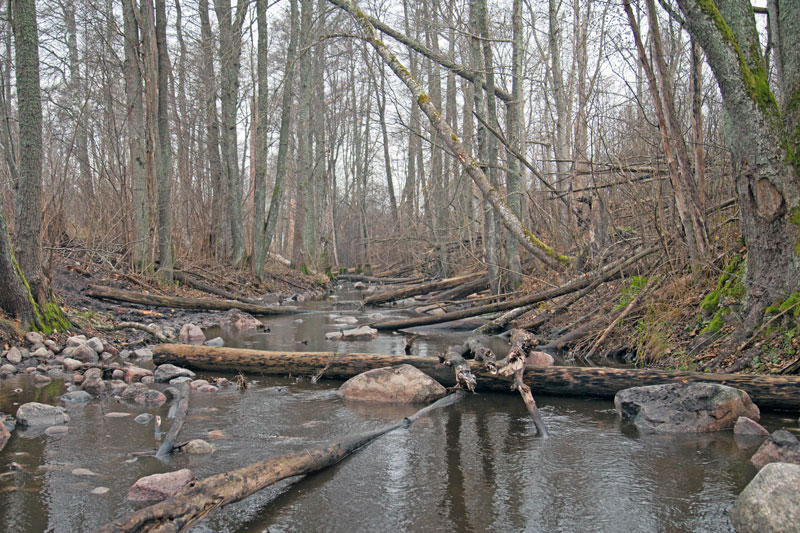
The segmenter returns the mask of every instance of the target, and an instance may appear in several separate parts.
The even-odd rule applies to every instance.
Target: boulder
[[[762,468],[736,499],[730,513],[731,522],[738,533],[785,532],[796,532],[800,527],[800,500],[797,496],[800,492],[800,466],[786,463],[771,463]]]
[[[526,366],[536,366],[540,367],[549,366],[553,366],[555,361],[553,357],[545,352],[539,351],[529,351],[525,361]]]
[[[65,393],[61,396],[60,401],[65,403],[72,404],[79,404],[89,402],[92,398],[91,394],[83,390],[79,390]]]
[[[179,377],[194,377],[195,373],[190,370],[170,364],[162,364],[157,367],[154,372],[153,375],[156,382],[164,383],[169,382],[173,379]]]
[[[371,370],[355,376],[344,383],[338,390],[338,394],[345,399],[379,402],[394,402],[398,403],[415,402],[429,402],[443,397],[446,393],[446,389],[436,381],[411,365],[405,364],[394,367],[386,367]]]
[[[223,347],[225,343],[224,344],[224,340],[220,337],[215,337],[215,338],[208,340],[204,342],[204,345],[212,347]]]
[[[135,366],[128,366],[125,370],[124,380],[128,383],[132,383],[140,381],[144,376],[153,376],[153,371],[139,367]]]
[[[766,436],[770,434],[765,428],[750,418],[742,416],[738,418],[734,426],[734,434],[737,435],[760,436]]]
[[[31,344],[44,344],[44,338],[39,332],[31,331],[26,333],[24,337],[27,342]]]
[[[709,383],[671,383],[667,384],[629,388],[618,392],[614,400],[617,411],[621,417],[634,423],[640,431],[651,432],[679,432],[694,433],[719,431],[733,428],[736,420],[742,415],[755,420],[759,419],[760,413],[746,392],[728,386]]]
[[[203,343],[206,339],[205,335],[200,327],[192,323],[188,323],[183,325],[178,336],[179,342],[187,344],[198,344]]]
[[[68,423],[70,419],[63,407],[56,406],[52,406],[34,402],[30,402],[19,407],[16,414],[16,424],[24,427],[45,426],[50,426]]]
[[[74,371],[79,369],[83,367],[83,362],[69,357],[64,357],[63,362],[64,368],[68,371]]]
[[[204,454],[213,453],[216,449],[214,446],[204,440],[200,439],[194,439],[185,444],[181,449],[184,453],[195,454]]]
[[[146,404],[153,405],[161,405],[166,402],[166,396],[162,393],[156,390],[149,389],[146,384],[140,383],[134,383],[125,388],[120,395],[123,400],[136,403],[142,405]]]
[[[152,350],[148,348],[140,348],[133,351],[133,356],[138,359],[147,360],[152,359],[154,354]]]
[[[174,472],[146,476],[136,481],[127,494],[127,499],[131,501],[149,502],[160,501],[168,498],[172,496],[196,479],[194,474],[189,469],[182,469]]]
[[[95,350],[85,343],[74,346],[69,346],[63,350],[64,356],[70,358],[86,363],[96,363],[99,359],[99,355]]]
[[[89,347],[93,349],[98,355],[105,351],[104,348],[104,342],[97,337],[93,337],[88,339],[85,344]]]
[[[13,348],[9,349],[5,356],[9,363],[14,364],[19,364],[22,360],[22,354],[20,349],[16,347],[11,347]]]
[[[378,336],[378,330],[366,325],[357,328],[336,332],[330,332],[325,334],[325,338],[328,340],[356,341],[367,340],[375,340]]]
[[[772,433],[761,445],[756,452],[751,458],[751,461],[756,467],[761,468],[770,463],[776,462],[791,463],[800,465],[800,443],[793,433],[785,430],[779,430]]]
[[[238,331],[263,327],[263,324],[257,319],[251,315],[243,311],[236,309],[230,309],[223,317],[220,324],[224,328],[234,329]]]

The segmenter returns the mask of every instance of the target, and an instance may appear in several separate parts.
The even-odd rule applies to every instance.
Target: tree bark
[[[364,304],[369,305],[375,305],[398,300],[424,294],[456,287],[482,277],[486,275],[485,272],[466,275],[402,288],[387,292],[376,294],[368,297],[364,299]]]
[[[159,364],[170,363],[175,365],[216,372],[243,372],[268,375],[315,375],[325,366],[325,378],[346,379],[371,369],[409,363],[446,386],[456,385],[453,369],[441,363],[437,357],[327,352],[276,352],[229,348],[168,344],[155,347],[154,363]],[[618,391],[635,386],[682,382],[706,382],[724,384],[745,390],[756,404],[765,409],[800,410],[800,377],[788,376],[767,376],[591,367],[575,367],[563,366],[539,367],[525,366],[524,383],[535,387],[538,394],[612,399]],[[481,362],[469,360],[469,364],[477,380],[476,390],[509,390],[510,381],[485,371]]]
[[[168,108],[168,78],[171,69],[168,54],[168,45],[166,35],[166,11],[165,0],[155,0],[155,23],[157,55],[157,137],[158,141],[156,157],[158,170],[157,174],[158,246],[160,262],[158,272],[161,277],[169,282],[173,280],[172,219],[172,203],[171,198],[173,171],[173,165],[171,137]]]

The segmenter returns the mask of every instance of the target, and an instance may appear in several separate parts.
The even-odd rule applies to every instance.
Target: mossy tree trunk
[[[41,234],[42,212],[42,114],[39,70],[38,31],[35,0],[16,0],[13,5],[13,30],[14,34],[19,125],[20,158],[18,172],[16,241],[17,257],[12,253],[5,221],[0,226],[0,279],[4,278],[9,283],[0,285],[0,292],[8,291],[8,296],[0,296],[0,305],[23,321],[25,327],[31,327],[48,332],[54,329],[65,329],[71,325],[55,301],[43,272]],[[29,300],[27,305],[22,302],[20,292]]]
[[[736,186],[741,209],[741,225],[747,248],[745,319],[749,327],[761,320],[765,307],[797,291],[800,272],[800,180],[798,157],[800,149],[800,16],[800,0],[783,0],[777,8],[777,19],[770,22],[779,32],[780,47],[774,58],[782,75],[780,105],[770,87],[765,60],[760,47],[754,12],[748,0],[678,0],[687,30],[702,47],[721,90],[724,112],[723,129],[732,154],[736,176]]]

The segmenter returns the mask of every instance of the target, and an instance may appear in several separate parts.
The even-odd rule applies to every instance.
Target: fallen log
[[[376,305],[432,292],[444,290],[464,284],[486,275],[484,273],[479,273],[462,276],[406,287],[370,296],[364,299],[364,304],[371,305]]]
[[[474,293],[478,293],[489,288],[489,276],[484,274],[484,275],[476,279],[457,286],[443,291],[433,296],[432,301],[448,301],[455,300],[466,297]]]
[[[192,483],[173,497],[125,516],[98,528],[95,532],[172,531],[185,531],[194,526],[213,510],[245,498],[262,489],[283,479],[314,472],[335,464],[377,438],[394,430],[406,427],[432,411],[454,404],[463,398],[463,392],[447,396],[422,409],[413,415],[396,423],[330,443],[325,447],[280,455],[233,471],[214,475],[201,481]]]
[[[469,392],[474,392],[477,382],[476,378],[473,373],[469,364],[463,357],[469,352],[469,348],[465,345],[460,346],[450,346],[446,351],[439,359],[444,364],[452,368],[455,376],[456,387],[464,386]]]
[[[172,453],[176,443],[177,437],[183,426],[187,417],[189,404],[190,388],[187,383],[183,383],[179,389],[179,396],[176,401],[176,409],[175,416],[169,430],[166,435],[164,440],[155,455],[159,459],[167,456]]]
[[[601,270],[599,274],[582,276],[570,282],[558,287],[523,297],[505,301],[437,315],[432,315],[392,321],[381,322],[370,325],[379,330],[394,330],[447,322],[506,310],[541,302],[578,291],[599,281],[603,282],[612,279],[621,270],[650,254],[654,253],[659,248],[654,246],[649,248],[642,250],[627,260],[616,263]]]
[[[103,331],[114,331],[131,328],[132,329],[137,329],[145,332],[152,336],[162,343],[170,343],[173,341],[155,329],[149,326],[135,322],[121,322],[119,323],[107,326],[96,326],[96,329]]]
[[[188,286],[201,291],[230,300],[238,301],[256,305],[261,305],[261,302],[250,298],[242,297],[200,281],[180,271],[173,271],[174,280],[175,279]]]
[[[385,278],[373,276],[352,274],[340,274],[335,277],[340,280],[347,281],[357,282],[359,281],[367,283],[390,284],[412,283],[422,281],[423,278],[391,278],[387,277]]]
[[[513,389],[519,392],[528,411],[533,421],[539,436],[546,438],[548,437],[548,433],[542,417],[536,405],[530,386],[524,383],[525,361],[528,355],[525,346],[528,342],[528,339],[521,330],[516,330],[516,334],[512,335],[512,347],[506,359],[507,364],[499,369],[495,372],[499,375],[513,378]]]
[[[126,302],[159,307],[211,310],[221,310],[225,311],[233,308],[257,315],[269,315],[286,314],[297,312],[297,308],[292,306],[268,306],[251,304],[233,300],[225,300],[163,296],[139,293],[95,285],[89,285],[88,295],[95,298]]]
[[[319,352],[283,352],[173,344],[163,344],[155,347],[154,363],[158,364],[171,363],[180,366],[217,372],[244,372],[268,375],[314,375],[326,365],[325,378],[346,379],[371,369],[409,363],[446,386],[455,386],[454,372],[435,357],[355,353]],[[527,366],[524,372],[524,383],[535,387],[539,395],[590,397],[610,399],[619,391],[630,387],[677,382],[707,382],[724,384],[744,390],[759,407],[767,409],[800,410],[800,377],[783,375],[777,376],[708,373],[599,367],[586,368],[565,366],[535,367]],[[477,379],[477,390],[508,390],[510,381],[487,373],[480,362],[468,361]]]

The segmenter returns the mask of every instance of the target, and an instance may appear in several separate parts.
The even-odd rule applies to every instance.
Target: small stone
[[[73,358],[65,357],[63,361],[64,368],[69,371],[75,371],[83,367],[83,362]]]
[[[82,374],[78,373],[77,373],[73,376],[73,383],[76,385],[78,385],[82,383],[84,379],[84,377]]]
[[[228,439],[228,436],[221,430],[210,430],[208,433],[208,438],[212,440],[224,440]]]
[[[34,374],[34,382],[37,384],[41,384],[43,385],[51,382],[52,381],[50,377],[45,375],[38,374]]]
[[[153,351],[148,348],[141,348],[134,350],[133,355],[138,359],[142,359],[147,360],[152,359],[153,355]]]
[[[203,343],[207,346],[214,347],[223,347],[224,345],[224,340],[220,337],[215,337],[215,338],[206,341]]]
[[[800,443],[796,437],[790,432],[786,430],[779,430],[772,433],[761,445],[756,452],[751,458],[751,463],[754,464],[757,468],[761,468],[770,463],[776,462],[789,463],[800,465]]]
[[[342,340],[347,341],[372,340],[378,338],[378,330],[366,325],[360,327],[348,330],[344,330],[342,333]]]
[[[96,473],[89,469],[83,468],[77,468],[72,470],[71,474],[78,476],[97,476],[100,475]]]
[[[192,390],[197,390],[199,387],[210,384],[207,380],[202,379],[199,379],[191,381],[190,386]]]
[[[152,414],[148,413],[143,413],[134,418],[134,421],[141,424],[145,424],[149,422],[154,418]]]
[[[197,391],[200,392],[204,393],[209,392],[216,392],[219,390],[216,386],[209,384],[205,384],[197,388]]]
[[[332,332],[328,332],[324,335],[326,340],[335,341],[341,340],[344,334],[340,331],[336,331]]]
[[[30,402],[19,407],[16,414],[16,424],[24,427],[39,426],[49,426],[69,423],[70,419],[63,407],[57,406],[51,406],[34,402]]]
[[[141,383],[148,384],[153,384],[155,381],[153,376],[143,376],[141,379]]]
[[[169,381],[170,386],[171,385],[178,385],[184,383],[191,382],[193,378],[186,376],[182,376],[173,379]]]
[[[179,342],[186,344],[199,344],[206,340],[205,335],[200,327],[192,323],[188,323],[183,325],[178,336]]]
[[[26,333],[24,337],[27,342],[31,344],[44,344],[44,338],[39,332],[31,331]]]
[[[231,329],[239,331],[262,328],[263,324],[258,319],[243,311],[236,309],[230,309],[224,316],[220,322],[220,326],[226,329]]]
[[[358,323],[358,319],[356,317],[350,316],[339,316],[334,319],[334,322],[346,324],[356,324]]]
[[[14,364],[19,364],[22,360],[22,354],[18,347],[12,347],[6,354],[5,356],[9,363]]]
[[[68,433],[70,428],[67,426],[52,426],[45,429],[45,434],[49,436],[55,436],[62,435]]]
[[[52,358],[54,354],[50,350],[43,346],[40,347],[30,354],[34,357],[37,357],[43,359],[48,359]]]
[[[87,363],[95,363],[99,361],[99,356],[92,348],[84,343],[76,346],[67,346],[62,353],[67,357]]]
[[[88,339],[85,344],[94,350],[97,354],[101,354],[104,350],[104,346],[103,341],[97,337],[93,337]]]
[[[180,394],[178,390],[174,387],[166,387],[163,392],[168,399],[172,399],[177,398]]]
[[[190,441],[180,449],[185,453],[194,454],[204,454],[213,453],[216,449],[214,446],[204,440],[200,439],[195,439]]]
[[[43,344],[54,353],[60,353],[63,349],[59,344],[54,341],[50,339],[46,339]]]
[[[77,335],[68,338],[66,342],[66,347],[73,347],[81,345],[86,342],[86,335]]]
[[[16,374],[17,370],[16,366],[12,364],[3,364],[0,368],[0,372],[7,373],[10,375]]]
[[[125,376],[125,372],[121,369],[114,369],[112,373],[112,379],[118,380],[122,380]]]
[[[151,370],[142,368],[137,366],[130,366],[125,369],[125,375],[124,380],[129,383],[139,382],[143,377],[147,376],[151,376],[154,374]]]
[[[72,404],[76,404],[85,403],[91,401],[92,397],[88,392],[81,390],[77,390],[79,391],[68,392],[62,395],[60,399],[61,402]]]
[[[219,378],[215,380],[215,384],[219,387],[228,387],[234,384],[231,381],[226,378]]]
[[[120,394],[127,388],[128,384],[122,380],[114,379],[107,384],[107,387],[110,387],[110,394],[115,396]]]
[[[104,415],[105,417],[110,418],[123,418],[131,416],[131,413],[121,412],[109,412]]]
[[[162,364],[156,368],[153,374],[155,381],[163,383],[168,382],[177,377],[187,377],[192,378],[196,375],[193,371],[170,364]]]
[[[196,479],[193,473],[187,469],[184,469],[173,472],[152,475],[141,478],[132,486],[127,495],[127,499],[133,501],[160,501],[172,496]]]
[[[100,486],[102,487],[97,487],[92,490],[91,493],[97,495],[103,495],[109,492],[110,489],[108,487],[104,487]]]
[[[737,419],[733,430],[735,435],[745,435],[766,436],[770,434],[765,428],[750,418],[742,416]]]
[[[132,353],[130,350],[125,349],[121,351],[120,351],[119,355],[122,359],[126,359],[130,357]]]

